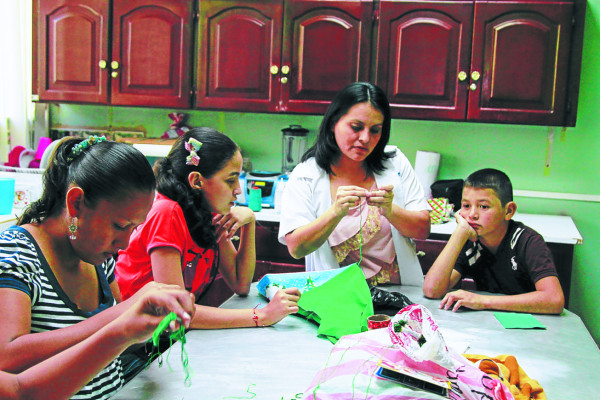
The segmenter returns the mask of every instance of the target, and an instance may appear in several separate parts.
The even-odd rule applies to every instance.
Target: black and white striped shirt
[[[89,312],[80,310],[67,296],[59,284],[34,238],[24,229],[20,227],[12,227],[0,233],[0,288],[11,288],[25,292],[31,299],[31,333],[43,332],[67,327],[82,321],[114,305],[115,301],[109,286],[109,281],[114,280],[115,261],[111,259],[96,267],[100,292],[100,305],[96,310]],[[76,394],[72,399],[106,399],[113,395],[123,384],[123,368],[118,357],[104,369]],[[4,307],[0,303],[0,310]]]

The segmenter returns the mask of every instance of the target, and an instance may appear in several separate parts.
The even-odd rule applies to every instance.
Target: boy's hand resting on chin
[[[455,216],[457,224],[457,229],[461,229],[468,233],[468,240],[474,242],[478,239],[478,235],[476,231],[469,224],[465,218],[460,214],[460,209],[459,211],[455,213]]]

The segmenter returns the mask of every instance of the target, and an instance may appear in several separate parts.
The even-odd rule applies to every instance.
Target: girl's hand
[[[394,196],[393,189],[393,185],[385,185],[374,190],[370,192],[367,196],[367,204],[369,205],[378,207],[380,211],[380,214],[387,218],[391,217],[392,211],[392,203]]]
[[[299,308],[297,303],[301,295],[300,289],[295,288],[279,289],[270,301],[268,305],[261,309],[256,311],[259,316],[258,322],[260,326],[265,326],[272,325],[280,321],[287,315],[298,312]]]
[[[247,224],[255,222],[255,216],[253,211],[247,207],[235,206],[237,207],[232,207],[229,213],[222,215],[220,214],[213,217],[213,224],[216,228],[217,238],[217,242],[220,243],[224,240],[230,240],[237,231],[243,226]]]
[[[350,208],[359,204],[361,198],[367,197],[368,190],[357,186],[340,186],[337,190],[335,199],[333,204],[333,208],[336,215],[341,217],[347,215]]]
[[[180,324],[188,328],[195,311],[194,300],[194,295],[175,285],[160,284],[149,286],[122,315],[111,323],[122,325],[123,335],[126,337],[136,341],[141,341],[149,338],[162,320],[169,312],[173,311],[179,318],[177,322],[171,324],[170,329],[174,330],[178,329]]]

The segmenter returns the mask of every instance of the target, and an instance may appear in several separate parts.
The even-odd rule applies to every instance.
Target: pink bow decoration
[[[170,125],[169,130],[165,131],[161,138],[167,139],[176,138],[182,135],[190,129],[189,127],[184,124],[187,118],[187,115],[183,113],[177,113],[173,112],[168,114],[168,117],[173,121]]]
[[[184,123],[186,118],[186,114],[180,113],[169,113],[168,116],[173,121],[170,126],[170,129],[176,129],[180,127]]]

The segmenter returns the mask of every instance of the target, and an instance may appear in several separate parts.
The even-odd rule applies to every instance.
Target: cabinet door
[[[478,72],[481,77],[476,81],[471,75],[471,81],[477,85],[477,89],[470,92],[468,116],[469,120],[552,125],[560,125],[564,122],[571,29],[572,11],[572,3],[552,2],[548,3],[500,2],[476,2],[471,73]]]
[[[285,0],[283,43],[281,69],[279,82],[281,86],[281,101],[278,111],[289,112],[324,113],[336,93],[350,83],[368,79],[369,75],[371,22],[373,6],[371,1],[363,1],[357,0],[341,1]]]
[[[99,65],[103,61],[108,60],[108,30],[109,4],[108,0],[37,0],[33,2],[34,12],[33,24],[36,36],[34,40],[34,73],[36,77],[33,82],[37,84],[37,93],[40,100],[49,101],[97,103],[106,103],[108,99],[107,74]]]
[[[275,84],[280,63],[281,25],[283,6],[281,0],[251,1],[242,2],[238,1],[220,0],[216,1],[200,1],[199,5],[196,107],[253,111],[274,111],[279,97],[279,86]]]
[[[388,1],[383,0],[380,4],[380,17],[376,60],[377,68],[375,82],[387,93],[394,117],[403,118],[464,120],[466,116],[468,81],[464,79],[468,73],[472,31],[473,1],[438,2]]]
[[[191,103],[191,47],[193,12],[193,0],[114,0],[113,5],[113,34],[112,57],[110,65],[112,80],[111,103],[117,105],[177,107],[188,108]]]

